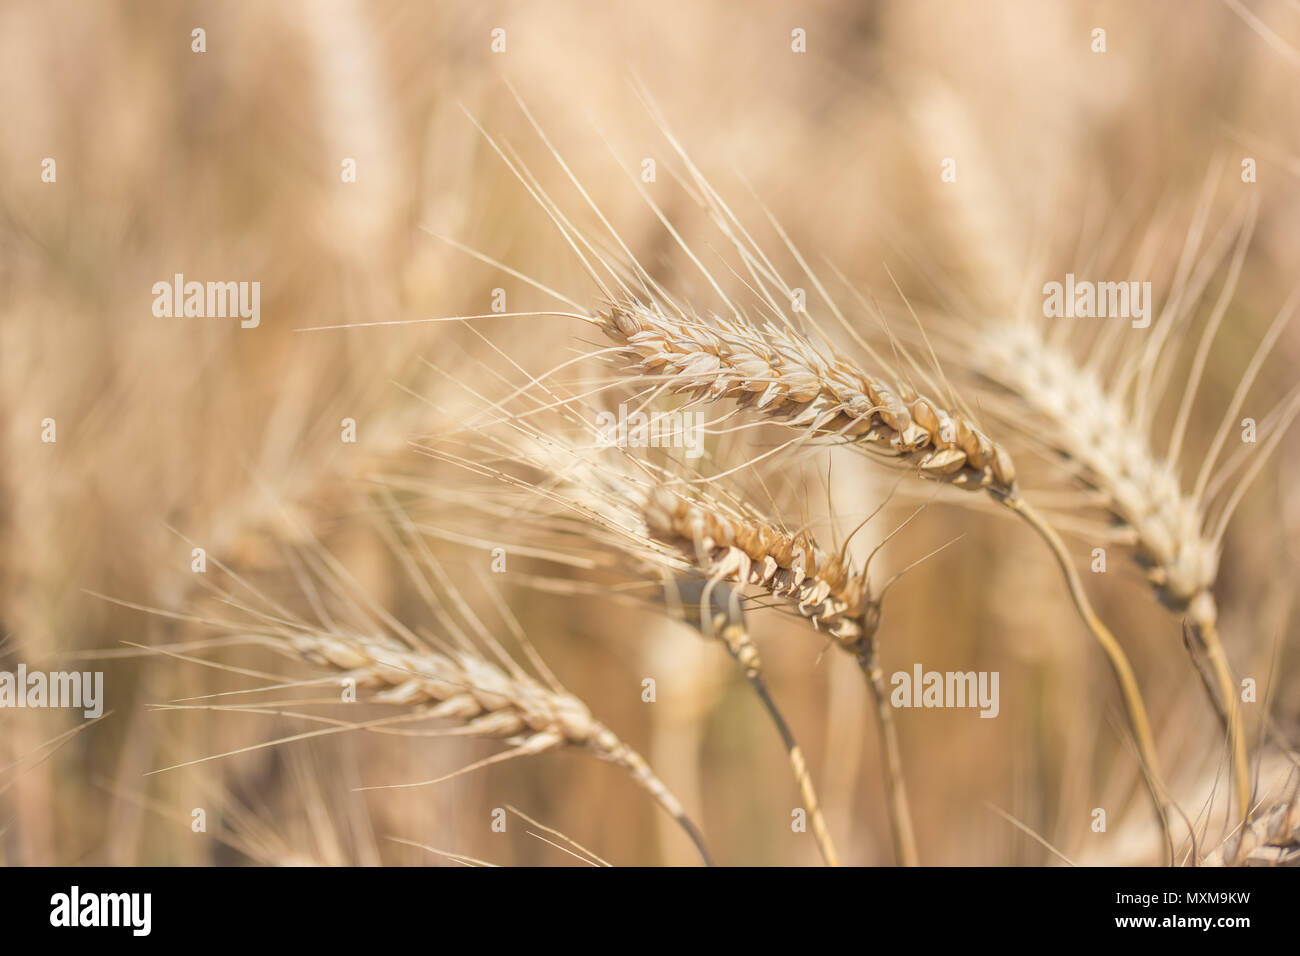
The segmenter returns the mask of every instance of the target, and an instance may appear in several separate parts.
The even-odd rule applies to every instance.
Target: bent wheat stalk
[[[1005,388],[1034,413],[1040,429],[1035,434],[1073,464],[1077,477],[1102,497],[1106,509],[1120,523],[1110,536],[1132,547],[1160,601],[1187,621],[1192,639],[1185,643],[1207,679],[1207,690],[1227,733],[1238,812],[1245,818],[1251,805],[1249,762],[1233,676],[1218,631],[1218,609],[1211,589],[1217,576],[1220,549],[1198,495],[1182,491],[1174,465],[1156,454],[1146,435],[1121,401],[1063,351],[1053,347],[1032,326],[1004,324],[981,336],[981,369],[990,380]]]

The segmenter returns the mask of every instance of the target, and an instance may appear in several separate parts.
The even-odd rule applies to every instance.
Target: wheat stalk
[[[726,614],[714,615],[711,626],[741,670],[773,722],[785,748],[813,829],[814,838],[827,866],[840,866],[839,857],[825,820],[806,760],[788,724],[771,694],[763,677],[763,665],[758,651],[743,621],[733,620],[729,622]]]
[[[876,720],[885,778],[887,804],[890,808],[893,835],[896,855],[904,866],[916,866],[918,862],[909,803],[902,773],[901,749],[883,671],[879,661],[877,643],[874,638],[861,642],[858,649],[858,664],[868,683],[876,710]]]
[[[1063,350],[1052,347],[1032,325],[1005,323],[991,327],[979,340],[977,365],[983,374],[1015,395],[1034,414],[1038,439],[1067,458],[1086,485],[1101,495],[1105,507],[1120,524],[1109,532],[1111,538],[1132,547],[1160,601],[1188,622],[1194,639],[1187,642],[1195,660],[1203,654],[1208,690],[1227,732],[1237,804],[1244,817],[1251,807],[1248,757],[1237,703],[1236,686],[1217,630],[1218,610],[1212,591],[1219,563],[1219,543],[1209,528],[1202,501],[1194,494],[1183,493],[1175,465],[1156,453],[1128,406]]]

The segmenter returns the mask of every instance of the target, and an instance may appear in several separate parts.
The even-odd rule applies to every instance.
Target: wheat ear
[[[915,468],[920,474],[969,490],[988,489],[1005,497],[1015,494],[1015,472],[1009,454],[960,414],[950,413],[906,384],[871,377],[846,359],[815,346],[809,338],[775,325],[756,326],[738,317],[707,322],[685,318],[629,297],[599,313],[600,328],[619,346],[632,371],[668,391],[692,394],[698,400],[732,399],[772,420],[817,434],[838,437]]]
[[[421,637],[376,602],[332,555],[314,543],[295,558],[300,587],[316,610],[320,625],[301,619],[223,565],[217,563],[242,589],[267,607],[249,606],[235,595],[215,589],[223,603],[244,610],[246,617],[225,642],[263,645],[307,660],[375,693],[374,702],[414,708],[398,716],[358,723],[298,712],[293,714],[326,726],[258,746],[262,746],[357,730],[392,732],[392,725],[437,718],[459,722],[460,728],[435,733],[506,740],[513,747],[439,778],[398,787],[429,785],[514,758],[570,747],[580,748],[625,770],[684,831],[708,866],[712,862],[700,830],[644,759],[594,716],[584,702],[560,685],[512,618],[512,631],[540,678],[523,667],[469,607],[429,548],[416,537],[410,520],[390,492],[384,496],[385,517],[375,518],[384,539],[444,633]],[[124,606],[198,623],[219,623],[115,600]],[[231,756],[254,747],[187,761],[167,770]],[[275,682],[250,693],[319,684]],[[326,609],[321,597],[329,595],[339,602],[338,614]],[[228,709],[212,705],[170,705],[171,709]],[[265,713],[267,706],[254,703],[251,708]],[[430,573],[441,589],[431,587]],[[323,596],[317,583],[327,586]]]
[[[570,693],[550,689],[520,673],[509,674],[485,659],[463,652],[453,655],[427,650],[414,650],[397,643],[341,633],[327,634],[293,634],[275,638],[309,661],[355,681],[357,687],[375,691],[374,702],[423,707],[425,717],[459,721],[467,735],[507,740],[516,748],[472,765],[469,769],[512,756],[537,754],[566,747],[578,747],[625,770],[686,832],[706,863],[711,862],[701,833],[641,755],[621,741],[616,734],[593,716],[585,704]]]
[[[1250,808],[1250,774],[1234,679],[1218,634],[1218,613],[1212,590],[1219,562],[1219,545],[1210,533],[1200,500],[1193,494],[1183,494],[1174,465],[1157,455],[1126,405],[1064,351],[1051,346],[1036,329],[1026,324],[1003,324],[981,336],[980,367],[988,378],[1005,388],[1033,412],[1041,428],[1036,432],[1047,444],[1073,464],[1078,477],[1099,494],[1122,531],[1110,533],[1135,549],[1138,560],[1147,570],[1147,578],[1162,603],[1185,618],[1193,635],[1188,647],[1206,679],[1208,692],[1227,734],[1237,806],[1243,817]]]
[[[680,492],[657,486],[646,491],[630,481],[622,489],[622,500],[632,503],[644,525],[635,527],[637,536],[665,544],[689,560],[691,568],[706,577],[711,586],[721,583],[757,587],[791,604],[814,628],[831,636],[840,648],[852,654],[863,671],[876,704],[891,834],[899,864],[914,866],[918,860],[894,717],[876,658],[875,636],[880,614],[878,599],[873,597],[867,573],[857,571],[845,555],[823,551],[808,532],[791,533],[760,516],[753,508],[743,504],[729,506],[691,485]],[[754,685],[782,735],[817,835],[826,830],[803,756],[765,688]],[[757,665],[757,656],[736,612],[720,634],[742,666]],[[826,836],[822,854],[834,853]],[[709,607],[707,594],[701,604]]]
[[[791,534],[774,525],[722,510],[716,503],[686,498],[658,488],[644,511],[648,532],[659,540],[676,544],[683,553],[695,555],[696,567],[713,583],[722,581],[755,585],[791,602],[814,627],[831,635],[842,649],[853,654],[865,676],[876,704],[891,834],[900,865],[916,866],[917,856],[893,713],[875,655],[879,604],[872,596],[867,575],[856,571],[845,556],[823,552],[806,532]],[[807,804],[815,833],[824,828],[805,762],[779,712],[769,709],[784,740]],[[720,634],[742,666],[752,647],[735,614]],[[754,685],[766,706],[770,700],[764,687]]]

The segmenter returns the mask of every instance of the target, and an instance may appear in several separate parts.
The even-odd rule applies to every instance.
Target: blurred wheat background
[[[512,94],[512,86],[637,257],[686,299],[709,293],[637,189],[708,255],[707,217],[670,173],[676,160],[637,91],[645,88],[696,165],[773,241],[765,206],[819,271],[838,271],[892,315],[906,315],[902,296],[936,328],[1039,308],[1041,283],[1102,260],[1146,262],[1157,291],[1169,281],[1201,201],[1213,234],[1255,190],[1260,214],[1191,425],[1188,445],[1208,444],[1247,361],[1296,281],[1300,245],[1300,9],[1281,0],[1119,2],[629,3],[12,3],[0,16],[0,670],[103,668],[109,715],[87,727],[75,710],[0,710],[0,861],[9,864],[440,864],[420,843],[502,864],[576,864],[513,817],[504,834],[492,829],[493,809],[512,805],[617,864],[694,863],[691,844],[618,769],[562,751],[513,761],[423,789],[357,789],[441,776],[501,748],[455,736],[407,739],[355,731],[150,773],[302,731],[291,717],[153,706],[247,686],[247,676],[136,649],[192,641],[202,627],[104,599],[197,615],[211,612],[190,562],[194,546],[283,602],[304,601],[293,555],[328,553],[397,616],[426,614],[373,521],[372,476],[414,474],[453,490],[425,501],[419,520],[447,531],[437,554],[476,613],[498,621],[486,577],[559,678],[650,763],[704,830],[715,859],[732,864],[817,864],[816,846],[790,825],[799,796],[778,740],[723,649],[651,608],[547,592],[519,574],[488,575],[493,530],[465,526],[466,479],[410,447],[456,422],[461,382],[500,393],[474,357],[501,363],[478,332],[536,375],[568,359],[584,328],[541,317],[300,332],[315,327],[486,313],[501,287],[513,312],[556,308],[541,291],[437,239],[444,235],[580,301],[596,294],[573,254],[474,121],[558,189],[566,181]],[[897,717],[921,860],[931,864],[1049,864],[1060,860],[999,809],[1078,862],[1159,862],[1158,844],[1109,672],[1072,612],[1051,557],[1027,530],[939,495],[881,555],[884,576],[965,533],[891,588],[880,638],[885,669],[999,670],[1002,712],[988,721],[967,710],[899,710]],[[1227,534],[1216,592],[1230,661],[1261,688],[1247,719],[1254,744],[1270,712],[1284,740],[1300,738],[1295,582],[1300,546],[1300,451],[1288,437],[1251,487]],[[787,615],[758,613],[751,620],[772,689],[802,745],[845,862],[893,863],[871,706],[858,672]],[[1087,587],[1139,672],[1170,785],[1190,812],[1227,789],[1222,742],[1178,628],[1119,550]],[[850,529],[890,492],[895,477],[825,451],[802,458],[809,521],[826,519],[828,496]],[[261,324],[153,316],[151,286],[173,277],[261,282]],[[1300,334],[1292,323],[1274,345],[1245,414],[1262,420],[1295,383]],[[916,503],[900,499],[882,513],[874,541],[904,520]],[[864,325],[878,321],[848,295],[840,303]],[[658,161],[657,182],[639,183],[642,158]],[[1107,833],[1091,832],[1094,807],[1108,808]],[[1242,158],[1257,161],[1258,182],[1241,183]],[[218,658],[240,668],[266,663],[249,654]],[[356,444],[339,441],[346,417],[357,421]],[[356,159],[357,182],[341,182],[343,159]],[[956,159],[957,182],[940,179],[943,159]],[[43,419],[57,421],[57,442],[41,441]],[[657,680],[655,703],[641,700],[645,676]],[[1106,53],[1092,52],[1093,29],[1106,30]],[[791,50],[794,29],[806,30],[807,53]],[[191,51],[193,29],[206,30],[206,52]],[[493,28],[506,30],[506,51],[491,51]],[[57,181],[41,181],[45,158],[57,161]],[[1259,769],[1271,786],[1284,758]],[[1070,546],[1086,569],[1089,542]]]

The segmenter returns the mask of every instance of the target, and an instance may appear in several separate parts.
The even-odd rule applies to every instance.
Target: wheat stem
[[[1229,752],[1231,756],[1234,790],[1242,822],[1249,822],[1251,807],[1251,790],[1249,765],[1235,682],[1214,622],[1194,622],[1193,629],[1206,656],[1221,699],[1219,711],[1227,735]]]
[[[1048,522],[1018,494],[1000,500],[1003,504],[1027,522],[1049,546],[1065,577],[1070,594],[1079,615],[1105,654],[1119,683],[1124,700],[1129,724],[1133,732],[1144,777],[1156,811],[1171,863],[1173,858],[1173,844],[1169,821],[1167,792],[1161,774],[1153,735],[1143,699],[1131,663],[1119,643],[1094,610],[1060,536]]]
[[[887,803],[895,855],[900,865],[911,867],[919,864],[908,799],[902,773],[901,752],[897,732],[874,637],[868,637],[860,643],[857,653],[858,664],[865,677],[876,707],[877,724],[885,779]]]
[[[815,840],[822,856],[828,866],[837,867],[840,861],[828,828],[804,757],[788,725],[771,695],[762,676],[762,668],[757,649],[743,624],[730,623],[722,627],[719,636],[737,663],[767,711],[781,738],[786,750],[810,820]]]
[[[1181,446],[1176,440],[1167,458],[1156,455],[1145,429],[1117,392],[1104,386],[1091,371],[1079,367],[1068,351],[1051,346],[1029,326],[1005,325],[980,336],[976,345],[981,373],[1008,390],[1033,411],[1045,427],[1046,445],[1075,465],[1083,482],[1098,492],[1136,550],[1159,600],[1189,621],[1194,639],[1185,643],[1226,732],[1237,799],[1243,821],[1248,813],[1250,788],[1247,744],[1236,702],[1236,685],[1217,631],[1218,612],[1212,591],[1219,563],[1218,536],[1205,532],[1207,496],[1199,485],[1191,495],[1182,494],[1174,458]],[[1193,361],[1192,381],[1199,379],[1203,355],[1218,321],[1214,318]],[[1180,438],[1185,422],[1179,421],[1175,435]],[[1231,465],[1222,474],[1233,474]]]
[[[703,833],[690,817],[677,799],[653,771],[641,755],[624,744],[620,742],[603,751],[597,751],[597,756],[626,770],[638,785],[648,793],[662,809],[670,815],[691,841],[706,866],[712,866],[713,862],[706,845]]]

